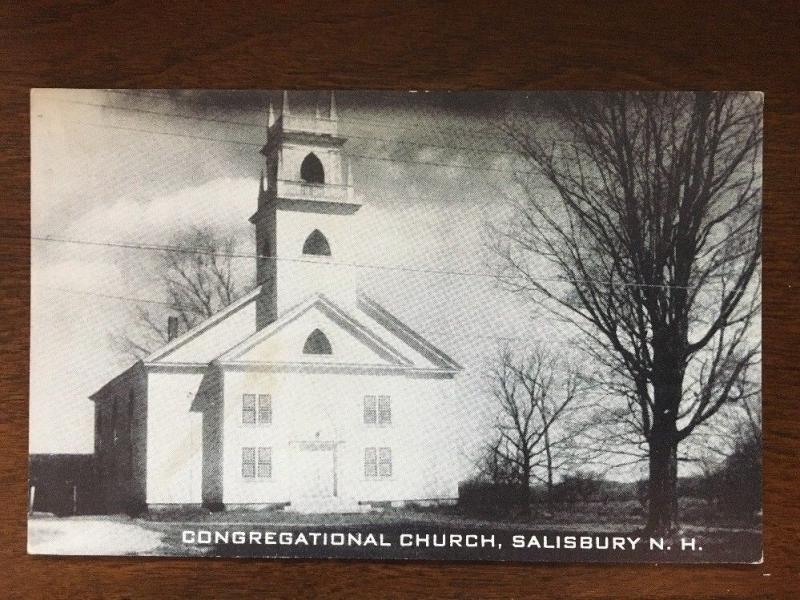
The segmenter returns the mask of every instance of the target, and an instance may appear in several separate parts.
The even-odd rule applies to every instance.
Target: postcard
[[[31,330],[28,552],[34,554],[593,562],[761,562],[762,558],[761,341],[762,94],[754,92],[596,92],[34,89],[31,93]]]

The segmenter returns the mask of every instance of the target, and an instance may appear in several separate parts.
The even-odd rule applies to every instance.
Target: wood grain
[[[90,597],[369,596],[644,598],[790,598],[800,593],[797,563],[799,536],[797,353],[800,226],[798,222],[800,111],[798,64],[800,21],[796,2],[703,2],[530,4],[501,2],[273,2],[263,7],[254,2],[201,3],[81,0],[39,1],[4,4],[0,26],[0,179],[3,188],[0,251],[0,342],[4,362],[0,374],[0,553],[3,577],[2,594],[14,597]],[[516,89],[609,88],[754,89],[766,92],[764,326],[765,492],[765,563],[757,566],[554,565],[147,559],[127,558],[54,558],[25,556],[30,245],[25,239],[30,223],[28,112],[29,87],[371,88],[511,88]]]

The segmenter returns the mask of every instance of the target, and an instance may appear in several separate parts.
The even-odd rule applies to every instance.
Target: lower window
[[[272,468],[271,447],[242,447],[242,477],[246,479],[270,479],[272,475]]]
[[[368,479],[384,479],[391,478],[392,474],[392,459],[391,448],[387,447],[370,447],[365,448],[364,465],[365,477]]]

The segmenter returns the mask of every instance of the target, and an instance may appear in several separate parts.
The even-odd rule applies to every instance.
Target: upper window
[[[316,228],[307,238],[303,247],[303,254],[308,255],[331,256],[331,252],[329,244],[326,237]]]
[[[364,397],[364,423],[370,425],[391,425],[391,405],[389,396],[373,396],[369,395]]]
[[[303,354],[332,354],[332,347],[326,335],[320,329],[315,329],[308,337],[304,345],[303,350]]]
[[[243,394],[242,399],[242,423],[247,424],[271,424],[272,420],[272,409],[271,396],[267,394],[260,394],[257,396],[254,394]]]
[[[308,183],[321,184],[325,183],[323,166],[319,158],[313,153],[311,153],[306,156],[301,165],[300,175],[303,182]]]

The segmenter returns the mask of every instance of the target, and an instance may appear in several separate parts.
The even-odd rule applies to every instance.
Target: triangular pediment
[[[323,295],[317,295],[288,311],[277,320],[220,356],[217,360],[220,364],[231,365],[275,364],[284,365],[334,365],[354,367],[412,367],[414,363],[391,343],[360,322],[350,313],[344,310]]]

